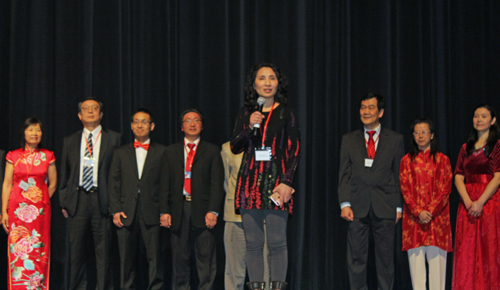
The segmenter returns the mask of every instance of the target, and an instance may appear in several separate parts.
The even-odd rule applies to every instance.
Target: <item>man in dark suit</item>
[[[112,280],[110,253],[112,233],[107,190],[107,180],[113,152],[121,144],[121,134],[109,130],[103,129],[100,124],[103,115],[101,102],[94,98],[89,98],[78,104],[78,115],[83,124],[84,129],[64,138],[61,166],[61,178],[59,190],[60,202],[63,214],[67,219],[70,250],[70,289],[87,289],[87,243],[91,240],[88,235],[88,230],[92,232],[95,250],[97,274],[97,289],[113,289]]]
[[[400,161],[404,154],[403,136],[390,130],[382,128],[379,121],[384,112],[384,101],[382,96],[370,93],[361,99],[360,116],[364,125],[364,129],[354,131],[343,136],[340,159],[338,196],[341,207],[341,217],[349,222],[348,233],[348,249],[347,253],[349,280],[352,289],[367,289],[366,280],[369,237],[370,229],[373,234],[375,245],[375,251],[378,285],[378,289],[392,289],[394,280],[394,265],[393,261],[395,226],[402,215],[402,199],[399,188],[399,169]]]
[[[216,273],[215,237],[212,231],[217,222],[217,215],[221,213],[224,194],[223,186],[224,170],[219,147],[199,139],[203,126],[202,114],[197,109],[188,109],[182,113],[181,118],[182,130],[185,136],[184,140],[167,148],[168,177],[168,194],[160,196],[161,225],[171,229],[171,236],[173,268],[173,290],[190,290],[190,252],[191,244],[194,244],[198,276],[200,281],[198,289],[203,290],[213,289],[213,284]]]
[[[121,289],[135,289],[135,274],[136,254],[141,235],[144,242],[149,264],[149,284],[147,289],[161,289],[163,284],[163,276],[161,256],[159,213],[159,197],[167,194],[165,178],[166,172],[166,146],[156,143],[150,142],[150,132],[154,130],[155,124],[149,111],[145,109],[140,109],[132,116],[131,127],[135,137],[135,142],[123,146],[114,151],[108,182],[108,190],[110,209],[113,216],[113,221],[117,228],[120,257]]]

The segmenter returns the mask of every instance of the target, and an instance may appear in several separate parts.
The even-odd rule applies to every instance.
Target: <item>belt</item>
[[[84,187],[79,187],[79,191],[80,190],[88,194],[91,193],[98,192],[98,187],[94,187],[96,186],[93,187],[88,190],[88,191],[83,188]]]
[[[192,199],[190,195],[184,195],[184,200],[190,202],[191,202]]]

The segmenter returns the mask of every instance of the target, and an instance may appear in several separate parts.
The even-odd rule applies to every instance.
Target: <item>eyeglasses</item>
[[[198,124],[202,122],[201,121],[200,119],[186,119],[188,120],[184,120],[183,123],[191,124],[193,122],[194,124]]]
[[[425,131],[419,132],[420,131],[417,131],[413,132],[413,135],[417,136],[423,134],[421,135],[426,135],[430,133],[429,131]]]
[[[138,125],[142,123],[143,125],[147,125],[151,123],[150,121],[144,120],[134,120],[133,123],[134,125]]]
[[[99,106],[86,106],[81,108],[83,112],[84,111],[97,111],[99,108]]]

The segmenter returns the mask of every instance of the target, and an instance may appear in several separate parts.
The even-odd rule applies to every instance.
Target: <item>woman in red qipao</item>
[[[8,254],[9,258],[8,277],[8,289],[19,289],[42,290],[49,289],[51,208],[50,199],[56,188],[57,176],[53,152],[41,148],[42,126],[41,122],[34,118],[29,118],[23,123],[20,134],[22,148],[8,152],[2,196],[2,224],[8,235]]]
[[[452,240],[449,207],[449,196],[452,184],[452,171],[449,158],[437,150],[437,142],[435,136],[435,129],[431,120],[427,119],[418,119],[412,126],[412,150],[402,158],[400,168],[400,187],[405,202],[403,216],[403,251],[408,251],[409,260],[413,289],[426,289],[426,259],[429,266],[429,290],[445,290],[447,252],[452,252]]]
[[[455,185],[461,197],[457,215],[453,284],[453,289],[481,289],[496,290],[500,289],[500,196],[498,189],[500,182],[500,160],[499,129],[496,123],[496,115],[492,107],[488,105],[480,105],[474,110],[473,129],[466,144],[463,145],[460,151],[455,171]]]

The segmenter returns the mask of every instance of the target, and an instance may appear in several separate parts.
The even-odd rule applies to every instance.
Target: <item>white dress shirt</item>
[[[137,147],[139,148],[135,148],[137,165],[138,169],[138,178],[141,179],[144,165],[147,155],[148,151],[146,150],[142,147]],[[150,139],[149,139],[143,143],[141,144],[150,144]]]
[[[184,160],[185,174],[186,172],[186,168],[187,156],[190,151],[190,149],[188,146],[189,143],[193,143],[196,145],[193,149],[193,151],[197,152],[196,151],[198,147],[199,141],[200,143],[200,138],[197,139],[193,142],[188,141],[185,137],[184,142]],[[185,189],[184,187],[183,192],[184,195],[189,195]]]
[[[93,159],[94,159],[93,174],[93,186],[96,187],[98,186],[98,170],[99,158],[100,146],[102,138],[102,132],[101,134],[102,129],[101,124],[91,132],[88,129],[84,128],[82,134],[80,153],[80,172],[79,185],[82,186],[83,175],[83,171],[85,152],[87,148],[87,140],[90,133],[92,133],[92,139],[93,147],[91,147]]]

